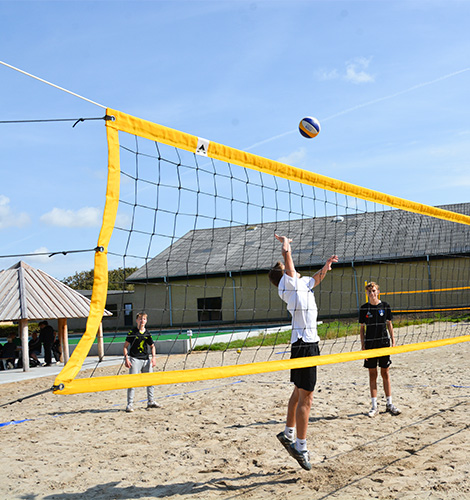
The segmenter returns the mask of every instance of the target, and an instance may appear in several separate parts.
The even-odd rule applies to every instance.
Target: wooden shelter
[[[40,270],[38,270],[21,261],[11,267],[0,272],[0,321],[19,321],[19,335],[21,339],[22,351],[23,371],[29,371],[28,322],[54,319],[58,320],[58,332],[62,350],[63,362],[67,362],[69,358],[67,319],[88,317],[91,301],[76,291]],[[102,329],[101,323],[98,334],[100,358],[104,356]],[[109,316],[113,314],[105,310],[104,315]]]

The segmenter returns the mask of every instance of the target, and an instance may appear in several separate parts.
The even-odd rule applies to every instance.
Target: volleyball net
[[[94,281],[90,312],[85,333],[54,383],[58,395],[231,377],[354,360],[469,341],[470,297],[470,203],[434,208],[303,170],[108,109],[107,113],[108,175],[105,210],[95,258]],[[144,309],[159,356],[156,373],[76,378],[97,337],[108,296],[108,269],[134,269],[122,285],[133,288],[114,312],[116,317],[134,319],[136,313]],[[272,265],[281,258],[281,248],[274,233],[292,237],[292,252],[297,271],[311,277],[332,254],[338,254],[339,262],[315,290],[322,356],[289,360],[290,316],[267,276]],[[391,304],[397,347],[362,351],[359,338],[358,309],[367,299],[363,285],[370,280],[380,284],[381,298]],[[122,326],[116,328],[111,341],[118,344],[127,331]]]

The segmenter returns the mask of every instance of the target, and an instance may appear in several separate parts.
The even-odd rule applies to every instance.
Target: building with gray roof
[[[135,303],[148,311],[150,324],[161,327],[207,323],[269,322],[289,320],[289,316],[275,289],[267,280],[267,272],[281,256],[280,245],[274,237],[275,233],[289,236],[292,240],[293,256],[296,267],[302,274],[314,274],[331,254],[338,254],[340,262],[315,291],[320,315],[324,319],[356,315],[360,303],[365,302],[364,281],[379,281],[383,293],[398,311],[422,311],[433,312],[470,306],[469,284],[470,228],[465,225],[398,210],[386,210],[239,226],[219,227],[190,231],[148,262],[129,277],[128,281],[135,284]],[[470,216],[470,202],[439,207]]]

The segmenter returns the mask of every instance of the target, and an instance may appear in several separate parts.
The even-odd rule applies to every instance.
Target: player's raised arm
[[[317,286],[323,279],[326,275],[328,271],[332,269],[332,264],[338,262],[338,257],[337,255],[333,255],[329,258],[328,258],[325,264],[318,272],[313,275],[313,277],[315,280],[315,286]]]
[[[292,239],[288,238],[285,236],[280,236],[275,234],[276,239],[282,243],[282,255],[284,260],[285,266],[285,271],[288,276],[294,277],[296,273],[295,267],[292,256],[291,247],[290,243],[292,242]]]

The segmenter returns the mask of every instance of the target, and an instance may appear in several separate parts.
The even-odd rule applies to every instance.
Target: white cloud
[[[130,228],[131,221],[132,221],[131,217],[125,214],[118,214],[116,218],[115,226],[117,226],[121,228]]]
[[[41,216],[40,220],[48,225],[64,227],[96,227],[100,226],[102,218],[102,213],[100,209],[95,207],[85,207],[75,211],[57,208],[55,208],[51,211]]]
[[[320,80],[331,80],[338,79],[340,76],[337,70],[336,69],[330,70],[322,70],[324,69],[317,71],[317,75]]]
[[[342,79],[355,84],[370,83],[375,81],[375,77],[366,71],[370,64],[371,58],[359,57],[345,63],[345,72],[334,69],[329,70],[325,69],[321,69],[316,73],[319,80],[325,81]]]
[[[304,148],[297,149],[299,150],[293,152],[286,156],[278,158],[279,162],[294,166],[300,166],[303,160],[305,159],[306,155],[306,149]]]
[[[29,216],[26,212],[16,213],[13,212],[10,206],[10,199],[4,195],[0,195],[0,230],[9,227],[22,227],[29,224],[30,220]]]
[[[374,77],[370,74],[364,70],[368,68],[370,61],[370,57],[369,59],[362,57],[360,57],[346,63],[346,74],[344,78],[348,81],[356,84],[374,82]]]
[[[50,261],[50,257],[49,256],[51,252],[45,247],[41,247],[33,251],[34,254],[39,254],[36,256],[28,256],[31,261],[39,263],[49,262]],[[40,254],[48,254],[46,255],[38,255]]]

